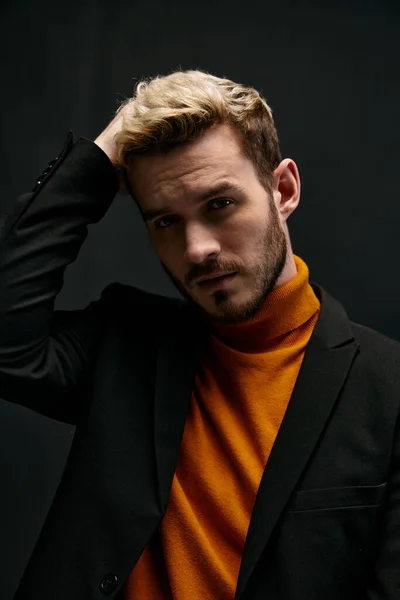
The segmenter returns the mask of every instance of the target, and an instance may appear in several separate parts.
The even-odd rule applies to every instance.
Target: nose
[[[220,244],[214,233],[208,229],[198,224],[192,225],[186,229],[186,245],[184,257],[187,262],[194,264],[200,264],[208,258],[217,256],[220,252]]]

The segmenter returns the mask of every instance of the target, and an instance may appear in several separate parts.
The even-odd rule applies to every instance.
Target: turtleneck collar
[[[305,262],[299,257],[294,255],[297,272],[296,276],[285,284],[273,290],[266,299],[261,309],[253,318],[241,323],[233,324],[222,324],[212,318],[207,318],[212,333],[225,344],[237,350],[245,352],[259,352],[268,349],[276,340],[298,328],[314,316],[321,306],[309,282],[309,270]]]

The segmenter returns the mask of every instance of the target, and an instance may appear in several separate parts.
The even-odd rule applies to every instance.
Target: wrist
[[[98,136],[94,141],[95,144],[103,151],[114,166],[117,166],[117,161],[115,149],[102,136]]]

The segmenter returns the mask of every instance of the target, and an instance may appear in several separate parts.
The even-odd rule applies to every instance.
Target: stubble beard
[[[270,198],[270,220],[267,226],[261,245],[262,247],[258,264],[253,269],[252,277],[256,283],[252,297],[244,304],[239,304],[231,299],[231,293],[229,289],[218,290],[212,294],[215,308],[212,312],[208,311],[193,298],[179,280],[174,277],[161,261],[162,266],[167,275],[182,296],[194,307],[199,310],[204,316],[225,324],[233,324],[246,321],[254,317],[259,311],[274,287],[285,266],[288,252],[288,245],[274,202]]]

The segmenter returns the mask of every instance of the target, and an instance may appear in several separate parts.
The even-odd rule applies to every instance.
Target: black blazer
[[[206,333],[195,308],[183,301],[151,294],[115,283],[84,310],[53,312],[54,300],[62,285],[64,268],[74,260],[85,237],[88,224],[98,221],[109,207],[118,188],[116,173],[105,155],[93,143],[81,139],[74,145],[70,135],[60,156],[52,162],[31,194],[23,196],[3,218],[0,254],[0,396],[54,418],[76,424],[76,433],[62,480],[16,594],[16,600],[99,600],[105,597],[116,598],[146,545],[157,531],[166,509],[195,374]],[[400,600],[400,439],[399,428],[400,374],[400,344],[378,333],[349,321],[342,306],[316,283],[313,287],[321,302],[321,312],[307,349],[291,400],[262,479],[251,520],[234,600]]]

